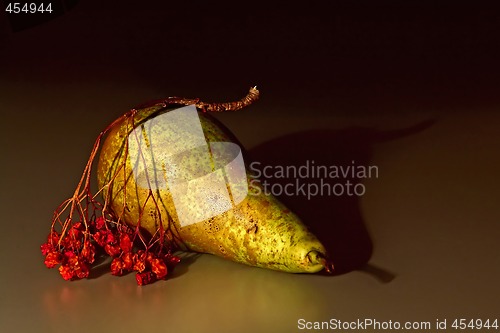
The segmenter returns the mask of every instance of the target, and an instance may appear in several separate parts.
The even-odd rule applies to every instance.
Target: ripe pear
[[[243,183],[234,183],[236,189],[239,185],[245,195],[236,198],[239,192],[230,189],[228,185],[218,188],[214,187],[213,191],[229,191],[232,205],[223,209],[217,214],[207,214],[207,202],[215,206],[224,206],[217,194],[210,199],[188,195],[178,195],[174,195],[172,184],[168,179],[174,175],[179,179],[193,179],[201,174],[199,169],[207,155],[211,157],[212,170],[218,169],[213,165],[214,151],[200,145],[183,154],[182,149],[183,140],[178,139],[190,136],[179,132],[178,127],[165,124],[166,119],[150,126],[151,122],[183,106],[176,104],[158,104],[142,108],[118,122],[110,129],[101,149],[97,170],[98,183],[109,207],[117,218],[133,227],[138,225],[151,235],[163,235],[167,241],[174,242],[180,249],[212,254],[245,264],[293,273],[313,273],[322,270],[326,263],[326,250],[320,242],[306,227],[300,219],[274,197],[265,193],[250,172],[244,171]],[[207,113],[195,109],[207,146],[219,143],[233,143],[230,149],[223,150],[217,157],[226,161],[232,160],[237,141],[226,128]],[[195,223],[183,223],[179,210],[180,206],[184,207],[183,213],[208,217]],[[173,153],[177,153],[180,169],[163,162]],[[226,169],[225,179],[230,179],[232,170]],[[194,123],[184,128],[196,127]]]

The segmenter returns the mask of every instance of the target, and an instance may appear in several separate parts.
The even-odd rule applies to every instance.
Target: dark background
[[[30,18],[11,15],[12,25],[27,28],[18,32],[3,32],[9,43],[16,43],[20,35],[35,34],[37,30],[46,29],[42,37],[27,42],[14,54],[4,55],[3,67],[16,78],[25,70],[42,82],[77,82],[103,76],[121,81],[133,78],[163,90],[163,94],[180,94],[191,92],[188,87],[214,87],[207,97],[224,99],[241,95],[249,85],[257,85],[265,92],[266,100],[285,105],[318,106],[315,110],[324,110],[325,102],[340,112],[360,112],[429,107],[447,109],[456,106],[478,106],[498,103],[497,85],[500,33],[499,13],[496,8],[478,3],[474,6],[455,2],[342,1],[276,4],[244,3],[228,2],[224,3],[155,1],[138,2],[128,1],[81,1],[67,2],[66,7],[81,14],[76,21],[74,16],[64,15],[46,23],[49,27],[33,26]],[[64,22],[70,23],[63,29],[58,29]]]

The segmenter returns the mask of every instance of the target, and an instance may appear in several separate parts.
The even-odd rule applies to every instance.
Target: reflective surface
[[[28,135],[17,132],[17,127],[7,127],[2,135],[12,143],[7,146],[10,158],[3,163],[2,186],[2,211],[4,216],[2,226],[1,323],[7,330],[61,332],[68,330],[141,329],[160,326],[181,332],[271,331],[276,332],[297,331],[297,320],[301,318],[311,321],[335,318],[346,320],[369,317],[381,320],[430,320],[474,316],[485,318],[498,316],[499,240],[500,233],[496,173],[500,141],[494,124],[500,120],[496,114],[483,112],[472,117],[466,113],[443,118],[424,131],[404,138],[374,145],[372,163],[379,167],[380,175],[366,184],[367,192],[359,201],[359,208],[374,245],[373,253],[367,268],[332,277],[317,275],[293,275],[244,266],[206,255],[195,257],[181,264],[171,279],[143,287],[136,286],[133,275],[117,278],[104,271],[93,274],[95,278],[71,283],[63,281],[55,270],[46,270],[38,248],[47,234],[52,210],[73,188],[93,138],[98,117],[72,132],[66,124],[78,120],[78,112],[65,113],[61,109],[55,118],[33,113]],[[20,105],[21,101],[11,97],[5,106],[12,110]],[[332,127],[343,127],[342,120],[332,117],[329,121]],[[385,122],[378,117],[360,121],[372,125]],[[23,122],[20,113],[10,113],[12,123]],[[274,119],[255,116],[254,122],[272,123]],[[71,147],[63,135],[78,137],[77,142]],[[387,127],[398,128],[398,118],[392,116]],[[261,141],[265,138],[242,137],[242,141]],[[231,119],[233,131],[238,134],[239,128],[235,119]],[[406,126],[414,120],[400,119],[400,126]],[[60,134],[47,135],[47,127]],[[298,126],[291,118],[290,127]],[[310,125],[318,119],[308,119]],[[480,132],[480,136],[469,135]]]

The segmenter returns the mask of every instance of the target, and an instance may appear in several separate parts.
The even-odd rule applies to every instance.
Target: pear
[[[241,152],[234,136],[210,115],[191,106],[186,111],[187,118],[176,117],[183,106],[174,102],[159,103],[133,110],[128,117],[123,117],[111,127],[101,149],[97,170],[97,179],[108,207],[118,219],[131,226],[147,232],[150,236],[159,235],[166,241],[172,242],[182,250],[213,254],[239,263],[293,273],[315,273],[328,266],[326,250],[320,242],[307,228],[298,217],[271,195],[265,194],[252,174],[233,161],[242,162]],[[189,186],[190,181],[195,182],[194,191]],[[200,186],[209,192],[196,191]],[[199,141],[200,128],[204,139]],[[221,187],[217,179],[225,181]],[[223,148],[217,150],[218,144]]]

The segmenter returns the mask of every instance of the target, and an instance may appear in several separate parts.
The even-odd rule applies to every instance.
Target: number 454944
[[[52,4],[50,3],[45,4],[43,3],[39,4],[35,3],[13,3],[9,2],[6,7],[5,11],[12,14],[27,13],[52,13]]]
[[[485,320],[479,319],[455,319],[452,324],[452,328],[457,329],[463,330],[468,329],[477,329],[475,330],[488,329],[486,330],[492,329],[497,330],[499,326],[498,323],[498,319],[491,320],[489,319]]]

